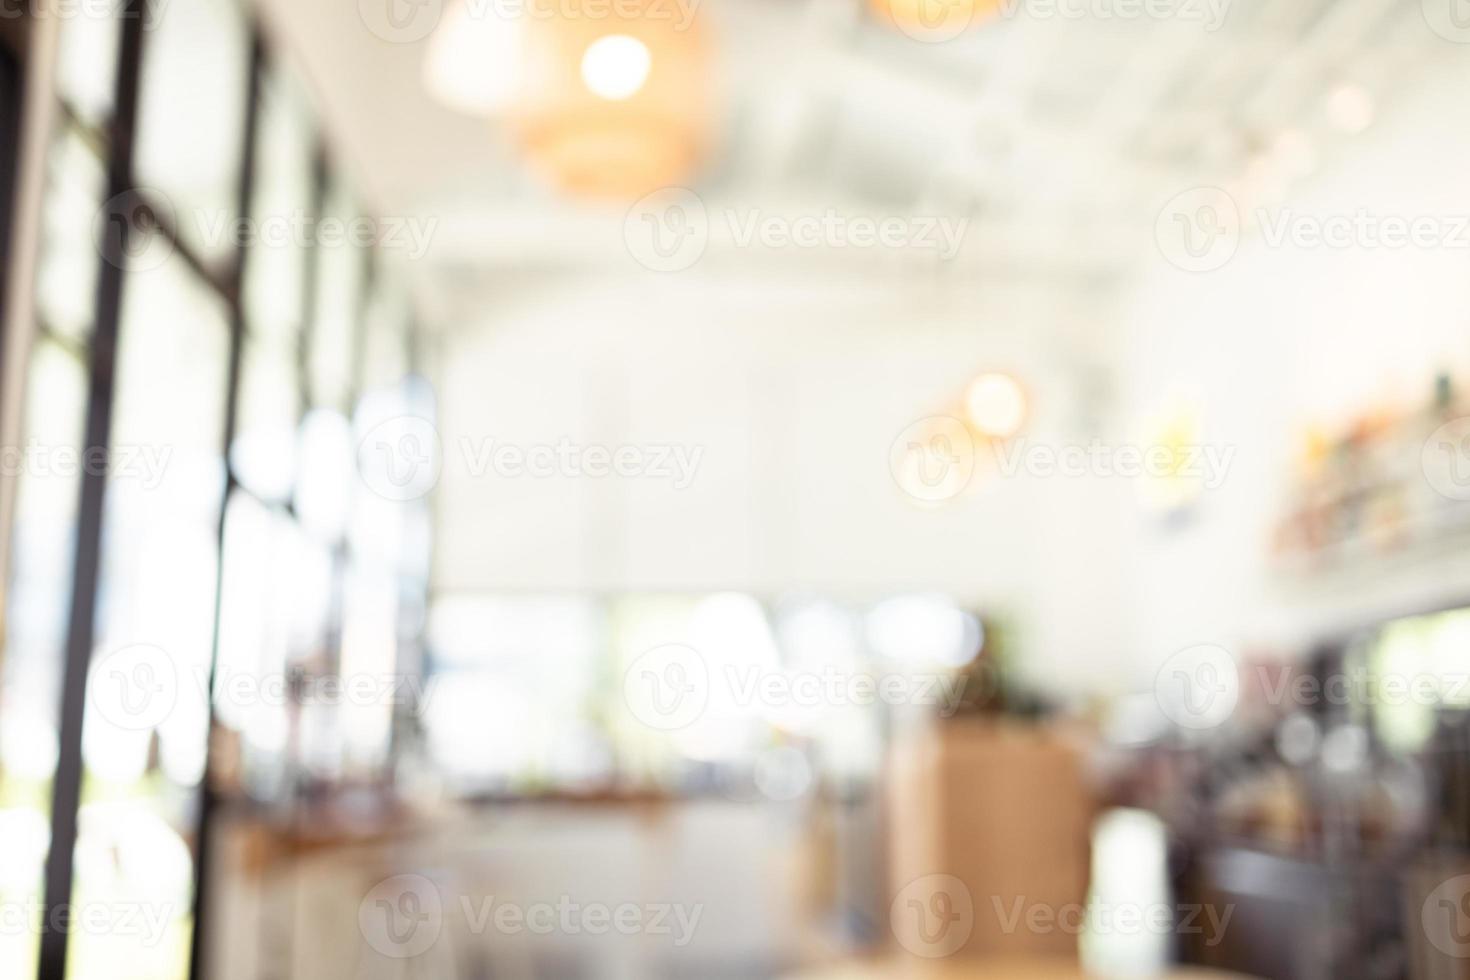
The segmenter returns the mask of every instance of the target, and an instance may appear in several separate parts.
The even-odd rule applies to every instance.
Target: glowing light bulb
[[[986,373],[976,378],[965,391],[965,410],[969,421],[979,432],[998,438],[1006,438],[1016,433],[1024,421],[1027,408],[1025,393],[1015,379],[1006,374]]]
[[[651,56],[648,48],[642,41],[627,35],[608,35],[597,39],[588,46],[581,60],[581,76],[588,90],[599,97],[611,101],[622,101],[636,94],[645,84],[651,69]]]

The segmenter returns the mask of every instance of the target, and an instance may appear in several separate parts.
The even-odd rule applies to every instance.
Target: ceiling
[[[960,257],[938,273],[994,281],[1028,281],[1082,295],[1114,289],[1152,248],[1151,230],[1162,203],[1185,189],[1210,183],[1265,202],[1306,178],[1374,115],[1386,112],[1423,66],[1464,52],[1432,31],[1418,0],[1160,0],[1152,20],[1115,16],[1130,0],[1009,0],[1009,12],[943,43],[920,43],[875,18],[861,0],[706,0],[700,11],[714,37],[718,143],[705,168],[690,182],[705,199],[778,208],[833,207],[883,213],[964,215],[971,222]],[[439,223],[429,260],[413,271],[433,293],[470,303],[507,276],[574,274],[628,262],[618,242],[625,207],[565,200],[527,174],[498,120],[462,115],[435,102],[421,83],[427,42],[389,44],[367,29],[363,11],[378,0],[311,4],[258,0],[315,88],[339,147],[375,209],[386,215],[432,215]],[[849,250],[847,255],[810,254],[795,261],[804,273],[865,261]],[[763,256],[747,251],[724,262],[759,268]],[[909,266],[885,264],[868,271],[911,276]],[[793,259],[784,254],[768,265],[789,273]],[[459,0],[418,0],[432,11]],[[1087,16],[1046,16],[1056,5]]]

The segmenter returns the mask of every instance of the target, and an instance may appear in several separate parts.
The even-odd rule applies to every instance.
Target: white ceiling
[[[1267,199],[1349,137],[1332,124],[1329,100],[1343,86],[1359,87],[1382,114],[1423,65],[1465,53],[1430,30],[1418,0],[1177,0],[1172,16],[1150,20],[1036,17],[1048,0],[1023,0],[1020,14],[991,21],[947,43],[920,43],[875,20],[861,0],[707,0],[701,10],[716,40],[720,130],[717,151],[693,184],[707,200],[886,209],[884,213],[958,214],[971,219],[962,260],[945,266],[949,275],[1030,281],[1083,293],[1114,288],[1152,245],[1150,234],[1160,205],[1185,188],[1214,183]],[[421,85],[426,42],[390,44],[366,28],[358,2],[259,0],[316,88],[338,145],[380,213],[431,215],[440,221],[429,260],[419,270],[436,292],[472,304],[506,274],[578,272],[628,260],[619,243],[622,209],[563,200],[528,177],[495,120],[467,117],[437,104]],[[848,256],[803,256],[813,269],[862,259]],[[1205,30],[1211,2],[1225,4],[1220,30]],[[1061,0],[1104,11],[1113,0]],[[911,276],[912,268],[875,269]]]

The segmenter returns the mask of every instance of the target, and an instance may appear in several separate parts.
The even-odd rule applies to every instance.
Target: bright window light
[[[869,644],[877,654],[893,663],[915,666],[936,666],[961,667],[974,659],[983,645],[983,632],[980,622],[972,615],[959,608],[947,597],[935,595],[909,595],[884,600],[870,611],[867,618],[867,632]]]

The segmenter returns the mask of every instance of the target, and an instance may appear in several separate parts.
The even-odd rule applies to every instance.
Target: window
[[[422,501],[385,500],[364,487],[355,467],[357,430],[379,405],[431,414],[409,360],[410,302],[390,275],[374,273],[371,246],[350,233],[365,226],[350,189],[331,168],[299,87],[287,68],[273,61],[244,7],[230,0],[113,7],[62,23],[56,82],[62,121],[49,158],[38,281],[38,335],[27,374],[26,443],[6,449],[21,473],[0,709],[0,829],[13,844],[0,874],[0,897],[37,896],[50,819],[59,848],[74,840],[72,877],[46,898],[162,909],[157,935],[79,930],[59,940],[73,977],[176,978],[188,972],[198,902],[194,848],[210,811],[199,789],[209,764],[221,789],[268,806],[291,804],[301,781],[376,780],[387,769],[400,716],[393,673],[416,659],[427,577],[428,512]],[[36,936],[0,937],[0,973],[22,977],[36,971]],[[105,266],[106,202],[126,223],[124,269]],[[112,414],[108,446],[86,446],[88,403]],[[383,679],[368,695],[335,695],[343,673]],[[85,678],[85,697],[58,712],[67,677]],[[138,106],[119,102],[118,76],[138,78]],[[96,617],[90,629],[72,621],[72,592]],[[80,786],[79,806],[51,807],[65,785]],[[115,154],[135,147],[130,184]],[[38,948],[55,965],[56,939],[46,934]],[[255,126],[253,167],[244,158],[248,126]],[[80,755],[57,748],[79,734]],[[97,578],[77,574],[96,556]]]

